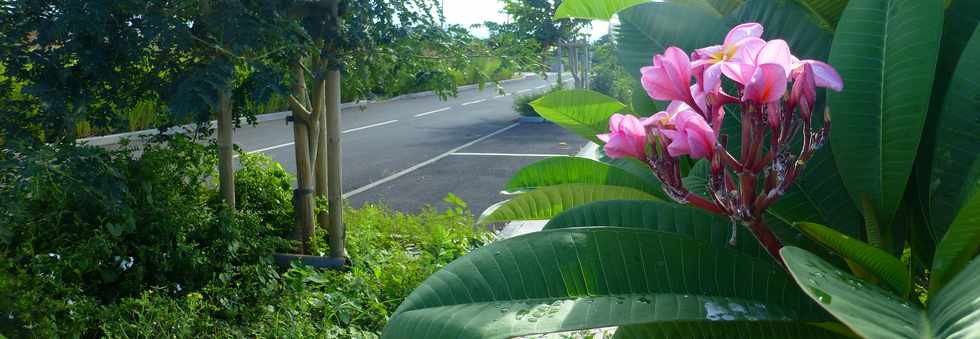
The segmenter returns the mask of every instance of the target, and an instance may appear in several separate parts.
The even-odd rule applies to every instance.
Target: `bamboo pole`
[[[218,113],[219,178],[220,193],[230,209],[235,210],[236,204],[233,159],[233,137],[232,106],[229,90],[225,89],[218,92],[218,100],[219,104]]]
[[[559,86],[563,86],[564,85],[563,80],[564,64],[563,59],[563,51],[564,47],[560,45],[558,45],[558,49],[557,53],[558,57],[558,72],[557,79]]]
[[[327,99],[326,122],[327,136],[328,180],[329,230],[329,242],[331,250],[331,257],[338,258],[347,258],[346,243],[346,230],[342,219],[343,203],[342,198],[340,124],[340,70],[332,69],[327,74]]]

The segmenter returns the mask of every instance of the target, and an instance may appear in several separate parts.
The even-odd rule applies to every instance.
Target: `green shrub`
[[[215,159],[213,147],[203,146],[179,136],[164,145],[148,145],[139,157],[131,148],[113,151],[90,147],[39,146],[0,153],[0,334],[17,337],[185,337],[196,335],[216,337],[376,337],[397,305],[428,275],[488,240],[487,233],[472,229],[473,218],[459,199],[448,199],[455,207],[441,212],[430,208],[418,214],[405,214],[370,204],[358,210],[348,208],[344,218],[349,230],[349,251],[354,262],[349,272],[325,271],[299,266],[283,271],[273,264],[271,254],[289,247],[282,238],[292,226],[291,175],[262,155],[243,155],[236,179],[240,211],[233,213],[223,207],[213,184]],[[316,240],[319,248],[328,249],[322,227]]]

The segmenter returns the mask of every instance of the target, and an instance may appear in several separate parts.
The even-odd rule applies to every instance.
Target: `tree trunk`
[[[316,117],[319,130],[316,141],[318,150],[315,159],[315,167],[316,197],[323,199],[327,199],[329,186],[328,161],[328,129],[327,121],[328,109],[334,101],[338,101],[341,99],[330,97],[333,93],[327,90],[327,80],[323,79],[317,83],[320,87],[316,94],[318,97],[318,108],[320,113]],[[330,224],[329,214],[327,210],[322,210],[317,213],[317,224],[321,227],[328,229]]]
[[[564,67],[563,56],[563,48],[560,44],[557,49],[558,61],[558,72],[557,79],[559,88],[560,87],[564,85],[563,80]]]
[[[294,122],[293,126],[297,177],[297,188],[294,192],[294,202],[296,218],[295,235],[303,243],[301,253],[308,253],[310,249],[310,240],[314,232],[313,211],[314,213],[313,195],[314,191],[312,173],[310,163],[310,139],[309,130],[311,115],[309,109],[309,100],[306,85],[304,72],[298,60],[291,66],[294,74],[294,81],[290,103],[293,112]]]
[[[219,157],[219,178],[220,192],[227,205],[234,211],[236,207],[235,185],[234,178],[233,155],[233,117],[231,100],[229,90],[225,89],[218,93],[219,106],[218,113],[218,135]]]
[[[340,125],[340,82],[341,78],[339,69],[332,69],[327,73],[326,86],[327,97],[325,114],[326,122],[327,145],[326,150],[328,161],[327,166],[328,176],[329,234],[329,242],[331,250],[331,257],[340,258],[347,258],[346,243],[346,231],[342,219],[343,203],[342,199]]]
[[[578,61],[578,52],[577,47],[573,46],[569,48],[569,56],[570,66],[572,69],[572,74],[574,81],[574,85],[576,89],[581,88],[581,82]]]
[[[584,73],[583,77],[584,81],[584,88],[588,90],[591,89],[591,76],[592,56],[590,48],[587,39],[584,50],[585,54]]]

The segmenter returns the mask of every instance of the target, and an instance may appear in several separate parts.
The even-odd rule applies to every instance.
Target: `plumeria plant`
[[[782,39],[762,40],[763,26],[757,23],[745,23],[732,28],[722,44],[697,49],[690,56],[678,47],[669,47],[664,53],[654,56],[652,66],[641,68],[643,88],[652,99],[671,101],[666,110],[643,119],[633,115],[615,114],[609,120],[610,132],[597,137],[604,142],[604,153],[613,158],[631,157],[642,161],[653,170],[667,196],[680,204],[688,204],[731,219],[734,226],[743,223],[777,261],[782,262],[778,254],[783,244],[763,222],[763,213],[787,191],[807,162],[827,141],[831,125],[829,109],[824,112],[822,125],[815,129],[811,123],[818,87],[841,91],[844,82],[833,67],[818,60],[801,60],[793,55],[787,43]],[[683,185],[681,165],[684,156],[694,159],[705,159],[711,162],[707,198],[691,192]],[[742,130],[738,157],[729,150],[728,136],[721,133],[727,106],[738,107]],[[727,94],[722,86],[725,78],[732,81],[735,91]],[[730,242],[735,245],[737,232],[732,230]],[[802,147],[794,148],[793,142],[802,138]]]
[[[564,0],[557,15],[597,20],[619,19],[616,37],[619,62],[634,75],[636,91],[628,104],[590,90],[555,91],[531,104],[542,117],[602,146],[577,157],[551,157],[523,167],[504,187],[507,200],[485,211],[481,223],[548,219],[543,230],[494,242],[475,250],[432,275],[394,312],[383,336],[393,338],[504,338],[616,326],[614,338],[976,338],[980,331],[980,165],[980,139],[976,92],[980,93],[980,2],[953,0],[944,16],[942,0],[716,0],[710,1]],[[735,241],[754,235],[760,241]]]

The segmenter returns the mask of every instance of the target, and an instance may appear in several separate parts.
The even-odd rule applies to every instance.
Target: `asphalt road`
[[[433,96],[380,103],[344,110],[341,119],[342,174],[345,197],[349,203],[356,207],[368,202],[384,204],[401,211],[412,212],[427,206],[444,207],[443,198],[452,192],[470,204],[471,211],[478,214],[492,204],[504,199],[498,193],[512,174],[525,165],[554,155],[573,155],[585,144],[585,140],[552,124],[519,123],[519,116],[512,108],[515,96],[546,90],[554,80],[554,76],[548,81],[538,78],[501,84],[507,94],[502,95],[494,89],[461,91],[457,97],[443,101]],[[262,152],[281,164],[291,173],[295,173],[292,127],[281,119],[235,130],[235,142],[246,152]]]

